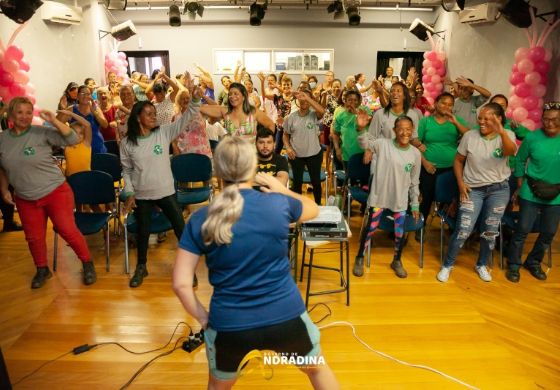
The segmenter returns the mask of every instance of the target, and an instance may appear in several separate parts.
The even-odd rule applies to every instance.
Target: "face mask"
[[[315,82],[310,82],[309,84],[310,88],[314,89],[316,87],[317,83]]]

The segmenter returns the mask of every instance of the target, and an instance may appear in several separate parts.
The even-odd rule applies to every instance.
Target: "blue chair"
[[[125,273],[129,274],[129,252],[128,233],[132,233],[136,234],[138,230],[137,221],[135,217],[134,212],[124,215],[124,223],[123,221],[124,229],[125,255]],[[151,215],[150,234],[156,234],[168,231],[173,229],[172,225],[168,218],[160,211],[158,211],[154,208]]]
[[[514,231],[519,219],[519,211],[507,211],[502,218],[500,226],[500,267],[504,269],[504,251],[503,249],[504,245],[503,234],[504,226]],[[541,214],[539,213],[536,218],[530,233],[540,233],[540,223]],[[550,245],[548,249],[548,268],[552,268],[552,245]]]
[[[114,202],[115,197],[112,178],[108,173],[97,171],[85,171],[76,173],[68,177],[67,180],[73,191],[76,204],[101,205]],[[109,242],[109,221],[117,217],[112,211],[98,212],[84,212],[74,211],[76,225],[83,235],[91,235],[105,229],[106,270],[109,271],[110,265],[109,257],[110,253]],[[57,266],[58,234],[55,230],[54,241],[54,255],[53,268],[56,272]]]
[[[175,183],[177,199],[179,204],[183,207],[193,204],[197,204],[207,201],[211,201],[213,197],[213,186],[211,185],[212,173],[212,166],[210,158],[204,155],[189,153],[174,156],[171,160],[171,167]],[[202,186],[193,187],[192,184],[202,182]]]
[[[91,164],[91,169],[107,173],[112,177],[114,183],[115,199],[109,203],[114,203],[116,198],[116,206],[114,212],[118,213],[120,209],[120,198],[119,196],[122,190],[122,169],[120,159],[117,155],[110,153],[98,153],[92,155]],[[115,232],[117,232],[118,225],[115,225]]]
[[[347,168],[346,177],[347,207],[347,216],[349,224],[351,213],[351,204],[352,200],[356,200],[363,206],[367,205],[367,200],[370,193],[362,188],[370,184],[370,164],[363,164],[363,159],[364,153],[359,153],[350,157]]]

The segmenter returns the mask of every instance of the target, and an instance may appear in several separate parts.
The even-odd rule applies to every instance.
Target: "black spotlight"
[[[327,12],[330,13],[334,13],[334,19],[340,19],[344,14],[344,9],[342,1],[338,0],[336,0],[329,4],[327,8]]]
[[[260,26],[263,19],[265,15],[266,5],[260,5],[255,2],[250,7],[250,25],[253,26]]]
[[[0,8],[3,14],[15,22],[21,24],[25,22],[31,18],[35,12],[43,3],[41,0],[0,0]]]
[[[181,26],[181,17],[179,7],[174,4],[169,7],[169,22],[170,26],[176,27]]]
[[[357,26],[360,24],[361,18],[359,12],[359,7],[356,5],[352,5],[347,7],[346,11],[348,18],[350,27],[351,26]]]
[[[503,16],[512,24],[517,27],[522,28],[527,28],[531,26],[532,22],[530,15],[530,10],[531,6],[523,0],[511,0],[506,3],[500,11]],[[534,7],[532,7],[536,15],[537,9]]]

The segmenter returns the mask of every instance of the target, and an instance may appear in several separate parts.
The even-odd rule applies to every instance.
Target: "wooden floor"
[[[473,271],[477,248],[463,249],[448,283],[443,285],[434,278],[439,268],[439,249],[438,222],[433,222],[427,238],[424,269],[418,267],[419,244],[411,238],[402,258],[410,276],[403,280],[396,278],[388,265],[392,257],[391,243],[385,233],[377,234],[371,267],[362,278],[351,277],[351,305],[346,307],[344,294],[313,297],[310,303],[325,302],[333,312],[321,325],[337,321],[348,321],[355,325],[358,335],[373,348],[408,362],[433,367],[480,389],[560,389],[560,246],[558,237],[553,246],[553,265],[546,282],[537,281],[522,269],[520,284],[509,283],[496,265],[493,270],[491,283],[483,283]],[[86,287],[81,284],[81,265],[62,241],[58,273],[40,290],[30,290],[29,283],[35,271],[22,232],[0,234],[0,342],[13,383],[42,364],[80,345],[117,341],[136,351],[143,351],[165,345],[178,321],[185,321],[197,328],[196,323],[186,315],[171,289],[171,277],[176,241],[171,235],[165,243],[150,247],[148,267],[150,274],[140,288],[130,290],[127,277],[123,272],[123,243],[119,239],[111,242],[111,272],[104,270],[103,240],[101,235],[87,238],[99,273],[96,285]],[[349,327],[323,329],[321,336],[323,350],[343,389],[458,389],[464,387],[435,373],[405,366],[372,353],[354,339]],[[69,355],[45,367],[28,379],[17,385],[15,389],[119,389],[146,362],[158,354],[132,355],[110,344],[76,356]],[[180,349],[154,363],[133,382],[132,389],[203,389],[207,381],[207,364],[204,347],[189,354]],[[241,378],[236,389],[310,389],[305,376],[292,366],[276,366],[271,380],[265,380],[256,364],[255,369]],[[336,275],[318,270],[313,277],[312,289],[335,287]],[[198,272],[199,280],[198,295],[206,305],[211,295],[205,266],[201,262]],[[360,217],[356,215],[351,222],[353,233],[350,255],[355,256]],[[327,311],[319,305],[310,315],[318,321]],[[325,255],[316,262],[334,263],[335,255]],[[49,232],[49,250],[52,250],[52,233]],[[177,337],[185,335],[185,329],[181,328]],[[305,281],[299,288],[304,292]]]

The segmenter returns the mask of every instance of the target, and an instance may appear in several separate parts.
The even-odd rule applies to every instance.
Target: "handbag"
[[[530,189],[535,196],[543,200],[549,201],[555,199],[560,193],[560,184],[551,184],[546,182],[546,181],[535,179],[527,175],[527,182]]]

